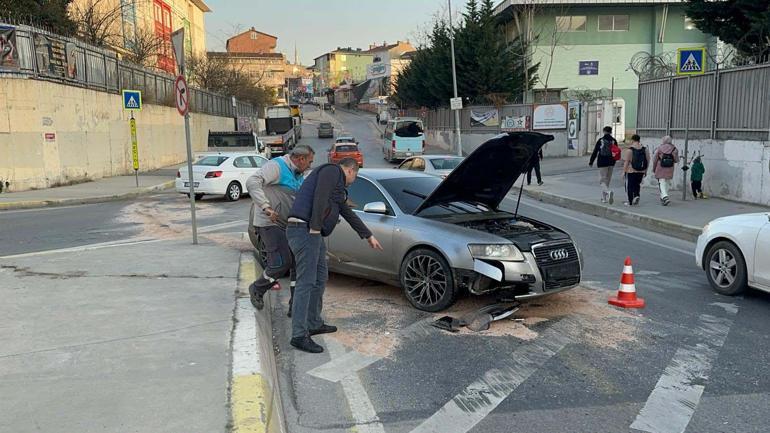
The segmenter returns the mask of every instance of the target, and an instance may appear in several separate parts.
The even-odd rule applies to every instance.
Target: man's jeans
[[[311,329],[318,329],[324,324],[321,316],[322,304],[322,299],[328,277],[328,270],[326,254],[326,247],[323,237],[319,234],[310,234],[308,224],[289,223],[286,232],[290,248],[294,254],[297,278],[292,308],[292,338],[308,336]]]

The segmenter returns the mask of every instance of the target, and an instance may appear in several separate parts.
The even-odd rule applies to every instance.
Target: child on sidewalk
[[[701,160],[701,156],[697,156],[694,160],[691,169],[691,182],[692,192],[695,199],[704,198],[704,195],[702,189],[702,184],[703,176],[705,172],[705,168]]]

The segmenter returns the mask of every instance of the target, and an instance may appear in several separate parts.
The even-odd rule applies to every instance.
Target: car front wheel
[[[446,260],[437,252],[427,249],[418,249],[409,253],[402,262],[400,273],[400,280],[405,296],[414,307],[421,310],[431,312],[438,312],[448,307],[454,303],[456,296],[456,291],[452,271]]]
[[[737,295],[745,291],[747,287],[747,274],[745,262],[742,254],[736,245],[731,242],[725,241],[720,241],[712,246],[708,251],[706,255],[706,267],[707,277],[713,289],[717,292],[721,294],[730,296]]]
[[[237,201],[241,198],[242,192],[242,188],[238,182],[231,182],[227,188],[226,198],[230,201]]]

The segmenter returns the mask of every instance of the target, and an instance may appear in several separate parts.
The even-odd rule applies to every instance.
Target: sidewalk
[[[525,187],[525,194],[537,200],[662,233],[688,240],[693,241],[699,236],[704,225],[715,218],[743,213],[768,212],[767,208],[760,206],[714,198],[703,200],[693,200],[688,191],[687,201],[682,201],[682,191],[672,191],[670,195],[671,203],[668,207],[661,206],[657,187],[644,187],[641,193],[641,201],[639,206],[627,207],[622,204],[626,199],[621,166],[617,164],[611,183],[615,196],[615,205],[601,203],[597,168],[588,168],[588,157],[568,158],[547,159],[542,162],[543,180],[545,184],[541,186],[534,185]]]
[[[0,210],[22,209],[95,203],[131,198],[144,194],[163,190],[173,186],[178,165],[167,167],[139,174],[139,188],[136,187],[136,181],[134,176],[118,176],[98,179],[94,181],[67,186],[28,191],[4,193],[0,194]]]

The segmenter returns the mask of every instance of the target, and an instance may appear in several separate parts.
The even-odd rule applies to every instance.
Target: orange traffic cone
[[[609,304],[625,308],[643,308],[645,305],[645,301],[641,298],[637,298],[633,272],[631,258],[627,257],[625,261],[624,267],[617,296],[611,297],[608,301]]]

